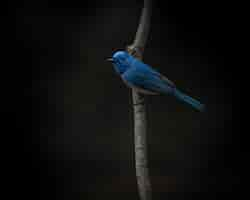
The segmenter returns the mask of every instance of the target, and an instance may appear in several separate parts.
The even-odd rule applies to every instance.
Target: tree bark
[[[134,111],[134,132],[135,152],[136,174],[139,193],[141,200],[151,200],[152,196],[150,180],[149,175],[147,155],[147,139],[146,141],[147,128],[146,111],[145,98],[142,94],[138,93],[134,90],[132,90],[132,94]],[[127,51],[132,55],[136,57],[141,60],[148,36],[149,32],[150,24],[151,13],[152,11],[151,0],[144,0],[144,7],[143,7],[139,25],[136,34],[133,44],[127,47]]]

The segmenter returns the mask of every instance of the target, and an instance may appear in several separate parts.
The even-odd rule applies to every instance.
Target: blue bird
[[[139,92],[144,94],[151,95],[162,94],[171,95],[175,97],[179,100],[185,102],[190,105],[196,109],[200,111],[204,111],[205,106],[198,101],[180,91],[180,90],[176,88],[175,84],[164,76],[146,64],[132,56],[125,51],[118,51],[113,54],[112,58],[106,59],[112,62],[115,70],[121,77],[125,84],[129,87],[134,89]]]

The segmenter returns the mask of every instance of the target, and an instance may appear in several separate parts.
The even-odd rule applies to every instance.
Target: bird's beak
[[[109,58],[107,59],[106,60],[106,61],[111,62],[115,61],[112,59],[114,58]]]

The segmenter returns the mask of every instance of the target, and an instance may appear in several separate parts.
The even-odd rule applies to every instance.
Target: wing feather
[[[165,82],[163,77],[162,79],[159,75],[159,74],[154,73],[153,74],[151,70],[140,70],[135,68],[131,68],[125,72],[122,76],[122,79],[131,87],[135,87],[144,90],[146,90],[152,93],[169,93],[172,89],[172,83],[171,85],[166,82],[166,79]]]
[[[138,60],[136,60],[133,66],[137,66],[135,67],[139,69],[137,70],[148,72],[146,73],[151,73],[157,76],[166,83],[173,87],[176,87],[174,83],[166,77],[160,73],[156,70],[154,69],[150,66]]]

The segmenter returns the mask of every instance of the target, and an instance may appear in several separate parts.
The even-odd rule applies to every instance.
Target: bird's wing
[[[175,87],[175,84],[173,82],[163,75],[159,73],[158,72],[158,77],[159,75],[160,79],[166,82],[173,87]]]
[[[159,93],[154,90],[153,90],[148,87],[147,88],[145,83],[147,82],[144,74],[142,73],[135,73],[135,70],[130,70],[132,69],[128,70],[121,76],[123,80],[127,86],[137,90],[137,91],[145,94],[149,94],[154,95],[152,94],[157,94]]]
[[[175,84],[170,80],[166,77],[154,69],[147,65],[148,69],[149,71],[150,69],[150,72],[157,76],[162,80],[168,84],[173,87],[175,87]]]
[[[150,72],[152,71],[147,70],[143,70],[136,68],[129,68],[122,76],[123,80],[129,85],[133,87],[141,88],[155,93],[169,93],[172,89],[173,87],[161,78],[155,73]]]
[[[154,69],[150,66],[140,61],[137,61],[138,63],[137,62],[135,66],[140,66],[140,70],[143,71],[148,72],[146,73],[151,73],[156,76],[157,76],[166,83],[173,87],[175,87],[175,84],[173,82],[163,75],[156,70]]]

